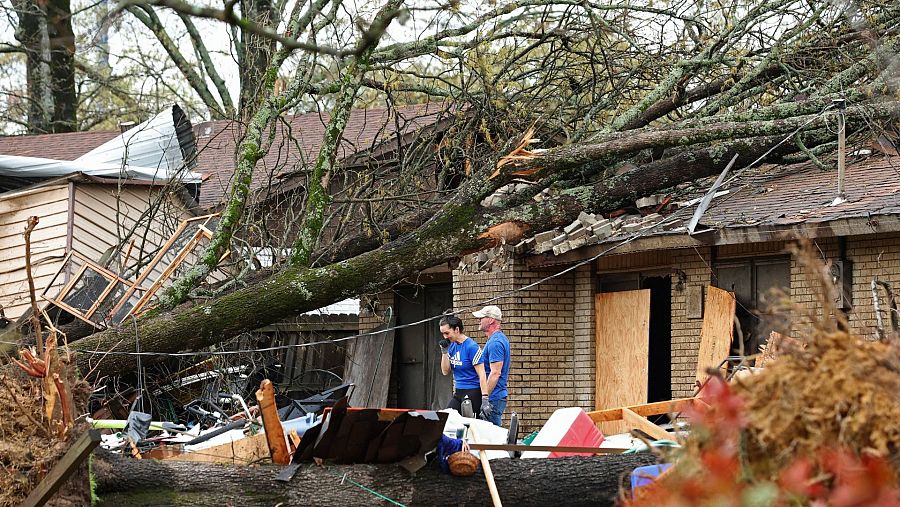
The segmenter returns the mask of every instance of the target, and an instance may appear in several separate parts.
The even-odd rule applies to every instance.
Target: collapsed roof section
[[[155,181],[164,180],[176,180],[186,183],[197,183],[201,181],[200,174],[191,171],[196,160],[196,145],[190,121],[178,105],[172,105],[149,120],[134,127],[71,161],[25,156],[0,155],[0,176],[35,179],[56,177],[78,172],[93,176],[114,177]]]

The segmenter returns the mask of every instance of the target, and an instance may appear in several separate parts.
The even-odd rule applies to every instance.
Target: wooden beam
[[[266,434],[260,433],[239,440],[192,452],[185,452],[172,456],[161,457],[167,460],[240,465],[247,465],[260,462],[268,462],[270,455]]]
[[[290,453],[288,449],[286,438],[278,414],[272,382],[268,379],[264,379],[261,383],[260,389],[256,391],[256,398],[258,402],[262,419],[268,446],[273,463],[283,465],[290,463]]]
[[[648,434],[652,437],[658,440],[670,440],[675,435],[671,434],[642,416],[627,408],[622,408],[623,418],[627,426],[631,429],[638,429]]]
[[[502,507],[502,504],[493,474],[490,463],[485,450],[480,450],[479,455],[481,462],[483,471],[492,501],[494,507]],[[477,443],[477,434],[474,427],[469,427],[469,432],[471,436],[473,443]]]
[[[514,451],[557,452],[595,454],[619,454],[624,452],[629,449],[623,448],[604,448],[584,447],[562,446],[543,446],[527,445],[505,444],[484,444],[470,443],[469,447],[474,450],[483,451],[497,450],[502,451]]]
[[[587,412],[587,414],[595,423],[620,420],[624,419],[623,414],[623,409],[627,408],[636,414],[644,417],[653,415],[657,415],[677,412],[681,412],[690,407],[700,399],[696,398],[684,398],[678,399],[616,408]]]
[[[39,507],[44,505],[59,489],[62,485],[75,471],[78,466],[86,459],[93,449],[99,445],[101,439],[99,430],[91,429],[76,440],[65,454],[46,476],[28,496],[21,505],[25,507]]]

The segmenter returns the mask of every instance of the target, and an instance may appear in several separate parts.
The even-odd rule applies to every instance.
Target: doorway
[[[650,334],[648,372],[648,402],[671,400],[671,276],[648,276],[641,279],[641,288],[651,290],[650,304]]]
[[[438,322],[435,320],[408,327],[401,327],[396,330],[394,345],[394,367],[392,371],[396,372],[398,407],[436,410],[446,408],[452,395],[452,377],[442,375],[440,368],[440,354],[438,343],[441,339]],[[401,288],[396,291],[395,302],[397,325],[401,326],[422,320],[440,314],[445,310],[452,307],[452,286],[448,284],[436,284],[422,286]]]

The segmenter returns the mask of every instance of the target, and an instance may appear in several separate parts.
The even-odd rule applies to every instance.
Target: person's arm
[[[479,378],[480,389],[483,397],[488,395],[490,392],[487,388],[487,382],[484,364],[482,363],[474,364],[474,368]]]
[[[441,370],[443,375],[445,376],[449,374],[451,370],[451,367],[448,353],[442,349],[441,352]]]
[[[503,361],[490,362],[491,373],[486,380],[487,394],[491,394],[499,381],[502,372],[502,368],[504,363]],[[484,393],[484,389],[482,392]]]

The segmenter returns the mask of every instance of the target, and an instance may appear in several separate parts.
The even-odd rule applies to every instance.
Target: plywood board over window
[[[700,348],[698,354],[697,373],[696,377],[697,381],[702,383],[708,377],[707,369],[718,367],[722,361],[728,357],[733,337],[734,322],[736,306],[736,300],[733,293],[715,287],[708,286],[705,302],[705,310],[701,332]]]
[[[596,295],[596,410],[647,403],[649,341],[650,289],[604,293]],[[628,431],[622,421],[600,423],[604,435]]]

